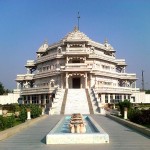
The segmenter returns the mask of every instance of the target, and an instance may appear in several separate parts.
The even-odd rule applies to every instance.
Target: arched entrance
[[[80,88],[81,82],[81,81],[80,77],[76,77],[72,78],[72,87],[75,88]]]

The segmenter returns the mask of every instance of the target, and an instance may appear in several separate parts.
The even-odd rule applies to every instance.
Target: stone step
[[[65,114],[80,113],[85,114],[89,114],[89,108],[86,95],[85,90],[86,89],[68,89],[67,99],[66,104],[65,110]]]

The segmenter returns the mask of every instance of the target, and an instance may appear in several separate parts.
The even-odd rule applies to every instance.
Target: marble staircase
[[[58,89],[56,92],[55,97],[53,102],[52,107],[53,114],[61,114],[61,108],[62,104],[65,91],[65,89]]]
[[[65,112],[64,114],[81,113],[82,114],[90,114],[88,103],[86,94],[85,89],[68,89],[67,99],[66,101]]]

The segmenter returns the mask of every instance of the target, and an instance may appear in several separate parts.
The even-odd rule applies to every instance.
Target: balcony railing
[[[131,80],[136,80],[137,78],[136,79],[136,74],[126,73],[111,72],[110,70],[106,71],[105,70],[101,70],[98,68],[93,68],[92,71],[93,73],[104,76],[109,76],[124,80],[126,79],[126,80],[130,79]]]
[[[88,66],[87,64],[83,63],[69,63],[64,66],[61,66],[61,70],[64,71],[90,71],[92,68],[92,66]]]
[[[134,88],[118,87],[97,87],[96,86],[95,91],[102,93],[120,93],[124,94],[122,93],[127,94],[132,94],[130,93],[134,90],[139,90]]]
[[[21,95],[26,95],[39,94],[44,94],[53,92],[56,88],[55,87],[53,88],[49,88],[49,86],[45,86],[43,87],[39,87],[29,88],[25,88],[21,90]]]
[[[27,60],[27,64],[24,66],[35,66],[35,61],[33,60]]]
[[[23,74],[21,75],[17,75],[16,81],[20,81],[33,80],[33,78],[34,74]]]
[[[82,52],[86,52],[87,50],[87,48],[83,47],[85,48],[81,47],[77,48],[78,47],[72,48],[74,47],[70,47],[68,48],[67,46],[66,51],[69,52],[80,52],[78,53]]]
[[[117,59],[116,61],[117,65],[126,66],[127,66],[126,61],[125,63],[125,59]]]
[[[58,74],[58,73],[60,69],[58,68],[54,69],[48,70],[40,72],[39,72],[34,75],[34,79],[46,77]]]
[[[100,54],[102,55],[96,54],[91,54],[90,53],[89,58],[96,58],[108,61],[115,63],[116,63],[115,58],[111,56],[104,55]]]
[[[44,62],[48,60],[50,60],[54,58],[56,58],[57,54],[58,53],[53,53],[55,54],[51,54],[47,55],[37,58],[36,63],[39,63]]]

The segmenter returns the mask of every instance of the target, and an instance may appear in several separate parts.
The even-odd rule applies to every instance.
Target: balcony
[[[125,59],[116,59],[117,66],[127,66],[126,61],[125,63]]]
[[[88,66],[87,64],[83,63],[69,63],[64,66],[61,66],[61,71],[90,71],[92,68],[92,66]]]
[[[34,67],[35,65],[35,61],[33,60],[27,60],[27,65],[26,63],[25,67]]]
[[[48,70],[36,73],[33,78],[34,78],[34,79],[47,77],[52,76],[58,74],[59,70],[58,68],[56,69]]]
[[[46,55],[38,58],[37,57],[36,64],[50,60],[56,58],[57,54],[55,53],[53,54]]]
[[[99,68],[93,68],[92,71],[92,73],[95,73],[95,75],[99,75],[109,77],[111,77],[123,80],[137,80],[136,75],[136,74],[123,73],[113,72],[109,71],[99,70]]]
[[[115,58],[111,56],[104,55],[100,54],[102,55],[96,54],[91,54],[90,53],[89,58],[96,58],[102,60],[104,60],[110,62],[116,63]]]
[[[125,79],[129,80],[127,79],[133,80],[137,80],[136,75],[137,74],[133,74],[129,73],[131,74],[127,73],[120,73],[119,75],[121,80],[122,78],[124,80]]]
[[[51,93],[55,90],[55,86],[54,88],[49,88],[49,86],[42,86],[44,87],[39,87],[29,88],[25,88],[21,90],[21,95],[27,95],[40,94],[44,94]]]
[[[16,80],[17,82],[22,81],[26,81],[33,80],[33,78],[34,74],[20,74],[19,76],[18,74]]]
[[[89,55],[88,50],[87,52],[87,48],[83,47],[85,48],[81,47],[74,47],[76,48],[72,47],[67,48],[69,47],[66,48],[66,53],[63,55]]]
[[[97,87],[95,91],[98,93],[114,93],[118,94],[116,93],[128,94],[132,94],[132,91],[139,90],[135,88],[120,87]]]

